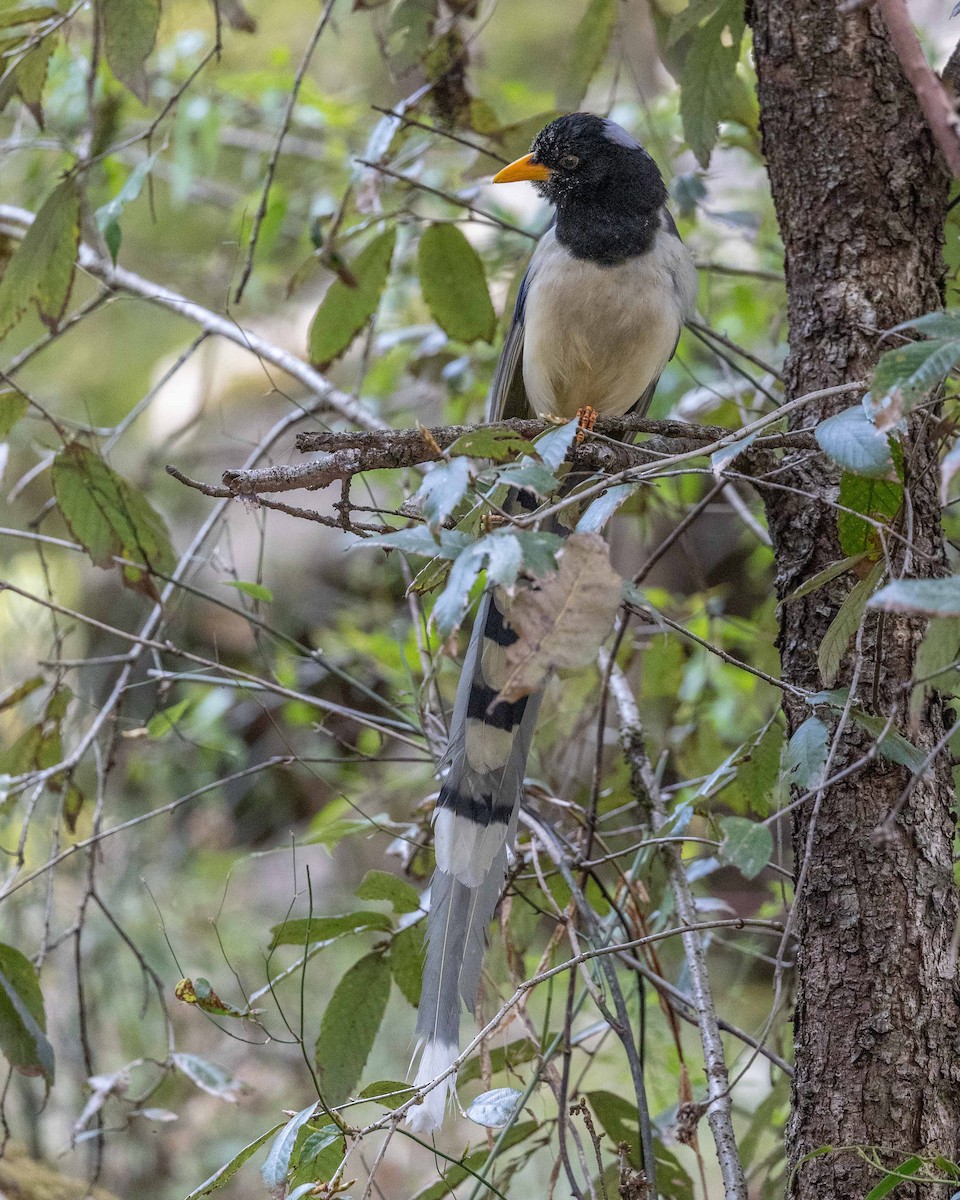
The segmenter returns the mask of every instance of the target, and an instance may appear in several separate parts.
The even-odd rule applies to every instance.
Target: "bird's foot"
[[[593,430],[598,417],[597,411],[589,405],[577,410],[576,417],[580,427],[577,433],[576,438],[577,445],[583,442],[585,431]]]

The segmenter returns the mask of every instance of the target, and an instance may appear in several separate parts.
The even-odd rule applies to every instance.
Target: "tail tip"
[[[415,1133],[428,1133],[439,1129],[453,1100],[457,1074],[452,1073],[423,1096],[420,1104],[411,1108],[406,1117],[406,1123]],[[413,1082],[414,1087],[419,1088],[431,1083],[451,1067],[458,1058],[458,1045],[431,1039],[424,1042],[419,1049],[420,1059],[416,1076]]]

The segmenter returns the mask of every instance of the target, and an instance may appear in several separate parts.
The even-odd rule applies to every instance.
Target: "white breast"
[[[694,310],[697,277],[689,252],[678,238],[665,229],[658,230],[651,250],[618,266],[605,267],[576,258],[559,243],[552,228],[541,238],[532,261],[524,318],[523,379],[530,402],[539,415],[555,414],[569,419],[587,404],[603,415],[618,416],[628,411],[669,361],[685,317]]]

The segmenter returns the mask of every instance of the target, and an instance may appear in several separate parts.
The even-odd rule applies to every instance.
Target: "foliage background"
[[[233,501],[165,606],[162,642],[143,653],[94,745],[69,775],[12,788],[0,806],[5,940],[37,963],[58,1074],[45,1106],[43,1081],[11,1071],[2,1096],[5,1128],[15,1140],[122,1195],[184,1196],[252,1139],[313,1099],[310,1065],[324,1010],[345,970],[379,943],[369,932],[342,938],[268,992],[267,980],[296,960],[289,946],[270,956],[271,927],[294,917],[390,907],[355,899],[368,869],[404,872],[419,888],[431,869],[426,841],[440,696],[451,700],[457,663],[425,620],[432,599],[404,598],[412,567],[338,529]],[[396,130],[382,114],[451,64],[422,3],[336,5],[298,89],[242,300],[234,299],[260,198],[301,57],[320,16],[313,2],[222,4],[223,50],[214,56],[215,9],[167,2],[138,99],[116,76],[102,39],[92,67],[93,10],[65,6],[42,88],[42,130],[21,97],[10,96],[0,120],[0,203],[38,211],[64,171],[82,162],[83,236],[106,255],[104,206],[118,196],[119,264],[306,359],[309,326],[340,254],[348,263],[378,229],[397,228],[397,252],[374,322],[328,372],[333,383],[395,427],[479,419],[498,343],[454,341],[440,329],[418,286],[417,238],[430,222],[456,220],[480,253],[500,325],[544,214],[527,189],[486,187],[496,160],[426,129]],[[8,405],[31,401],[5,443],[0,579],[16,588],[0,599],[2,776],[56,764],[97,717],[125,654],[153,601],[89,562],[52,500],[51,457],[72,439],[97,449],[164,516],[178,557],[217,503],[167,476],[165,463],[214,483],[311,399],[289,374],[182,317],[77,272],[64,328],[53,338],[32,310],[0,342]],[[683,101],[665,64],[683,76],[677,20],[694,11],[692,55],[707,44],[704,22],[737,23],[730,6],[519,0],[508,5],[454,5],[467,46],[471,108],[418,109],[418,118],[513,158],[553,112],[579,106],[610,113],[641,137],[670,179],[674,213],[702,269],[701,320],[750,356],[688,332],[660,387],[653,412],[735,428],[775,404],[785,337],[781,252],[759,150],[747,38],[714,92]],[[620,649],[672,807],[695,809],[685,861],[702,916],[781,920],[789,897],[780,807],[786,801],[777,688],[736,663],[777,675],[771,557],[756,497],[741,484],[717,497],[644,579],[645,598],[680,628],[635,620]],[[601,762],[600,827],[622,854],[639,839],[611,719],[597,757],[598,672],[591,668],[550,688],[530,773],[543,783],[543,814],[575,832],[564,803],[589,804],[595,762]],[[630,1006],[645,1045],[651,1112],[677,1168],[670,1195],[683,1196],[715,1168],[706,1136],[697,1151],[677,1141],[677,1105],[686,1097],[675,1038],[653,991],[631,982]],[[787,1055],[783,1003],[766,1029],[777,944],[769,931],[709,935],[719,1013]],[[787,1110],[784,1074],[730,1038],[736,1122],[759,1195],[783,1182],[774,1135]],[[610,526],[615,565],[631,576],[714,482],[704,461],[642,488]],[[552,925],[531,858],[520,888],[547,916],[515,900],[491,949],[486,1014],[510,993],[509,970],[533,974]],[[547,1187],[557,1155],[552,1094],[542,1085],[529,1103],[540,1130],[492,1167],[505,1194]],[[396,986],[361,1080],[403,1079],[410,1054],[414,1011]],[[378,1168],[375,1193],[394,1197],[432,1186],[446,1165],[428,1149],[398,1135]],[[626,1066],[608,1038],[584,1039],[574,1076],[581,1090],[632,1095]],[[206,978],[229,1005],[263,1007],[258,1023],[211,1017],[173,998],[179,978]],[[659,863],[648,851],[633,897],[647,929],[670,927],[672,901]],[[420,483],[413,471],[355,482],[351,500],[395,512]],[[758,871],[730,843],[730,815],[767,823],[772,864]],[[566,989],[541,989],[529,1009],[535,1030],[553,1029]],[[483,1130],[464,1122],[439,1140],[448,1155],[488,1145]],[[915,6],[933,54],[947,40],[941,5]],[[205,1092],[170,1057],[175,1050],[219,1065]],[[678,945],[663,943],[658,966],[682,991],[688,986]],[[8,66],[41,21],[17,26],[4,6]],[[682,1035],[694,1095],[704,1079],[695,1029]],[[336,517],[339,486],[290,501]],[[599,1102],[605,1169],[615,1161],[616,1119]],[[292,421],[261,461],[295,462]],[[229,1183],[236,1197],[265,1194],[254,1166]],[[379,1143],[374,1137],[349,1167],[361,1190]],[[93,1112],[89,1079],[106,1075],[116,1086]],[[113,0],[131,32],[145,5]],[[353,163],[374,160],[416,183]],[[528,1069],[492,1082],[526,1086]],[[610,911],[598,886],[590,895],[602,918]],[[617,873],[606,863],[597,877],[614,889]],[[705,167],[719,118],[720,144]]]

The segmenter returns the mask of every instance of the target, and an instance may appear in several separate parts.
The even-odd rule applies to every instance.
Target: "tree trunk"
[[[952,872],[953,794],[949,754],[943,753],[915,789],[886,837],[878,834],[911,778],[907,770],[878,756],[794,814],[797,937],[796,1070],[786,1148],[792,1167],[813,1151],[830,1146],[835,1151],[804,1162],[794,1173],[790,1196],[807,1200],[861,1200],[881,1176],[850,1147],[876,1147],[884,1164],[895,1166],[913,1152],[956,1158],[960,1129],[960,1017],[949,960],[958,907]],[[755,0],[752,13],[764,149],[785,249],[790,345],[787,374],[790,396],[866,377],[881,350],[878,333],[940,305],[947,178],[877,12],[866,6],[844,14],[837,0]],[[770,481],[799,491],[765,489],[781,598],[841,556],[834,507],[839,476],[822,456],[796,455]],[[903,684],[910,679],[923,623],[870,613],[862,625],[858,652],[848,654],[837,687],[858,679],[857,704],[887,716],[896,708],[898,725],[917,744],[930,749],[943,733],[942,704],[934,697],[923,711],[919,729],[907,730]],[[909,550],[892,555],[896,571],[920,576],[943,573],[943,550],[937,494],[935,421],[915,418],[905,448]],[[784,680],[808,690],[821,688],[816,649],[853,582],[849,574],[781,609],[780,647]],[[873,740],[852,722],[839,735],[830,771],[835,774],[862,758]],[[797,425],[811,425],[857,397],[801,411]],[[813,713],[809,705],[788,696],[786,710],[791,731]],[[930,1196],[931,1186],[901,1184],[897,1198]]]

